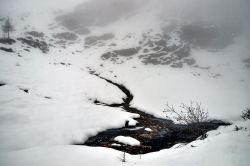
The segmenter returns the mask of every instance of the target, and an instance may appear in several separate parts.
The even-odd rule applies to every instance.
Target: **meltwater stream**
[[[76,145],[98,146],[111,148],[126,152],[132,154],[143,154],[156,151],[163,149],[169,148],[178,143],[188,143],[193,141],[199,137],[203,138],[207,137],[205,133],[211,130],[217,129],[221,125],[228,125],[230,124],[219,120],[215,120],[207,122],[203,124],[203,130],[195,132],[186,125],[176,124],[170,120],[156,117],[131,106],[130,104],[134,97],[128,88],[121,84],[116,83],[108,79],[101,76],[92,70],[89,73],[107,82],[120,89],[126,96],[123,100],[123,103],[117,103],[109,104],[96,100],[95,99],[94,104],[101,105],[109,107],[117,107],[121,108],[126,111],[131,113],[135,113],[141,116],[137,118],[133,118],[138,122],[135,126],[129,126],[129,122],[125,122],[124,127],[120,128],[116,128],[108,129],[104,131],[100,132],[96,135],[88,138],[88,140],[82,143]],[[118,136],[128,136],[136,139],[141,142],[139,146],[131,146],[119,143],[113,139]],[[145,130],[145,128],[150,128],[152,131]]]

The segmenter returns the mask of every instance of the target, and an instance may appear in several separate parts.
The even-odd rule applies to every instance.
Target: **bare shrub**
[[[167,103],[165,110],[164,108],[164,112],[168,112],[174,115],[173,118],[178,122],[183,123],[181,124],[192,125],[201,125],[201,123],[209,121],[208,120],[208,112],[203,109],[205,108],[202,108],[201,103],[195,102],[196,103],[192,102],[189,104],[191,105],[181,104],[180,107],[182,109],[178,110],[173,107],[168,104]]]
[[[241,117],[245,120],[250,119],[250,108],[247,108],[247,109],[243,111]]]
[[[234,130],[234,131],[238,131],[243,129],[243,127],[238,127],[236,124]]]

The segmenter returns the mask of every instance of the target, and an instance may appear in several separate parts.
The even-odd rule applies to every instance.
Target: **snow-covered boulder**
[[[139,146],[140,145],[140,141],[137,140],[131,137],[122,136],[118,136],[113,139],[116,141],[127,145],[134,146]]]

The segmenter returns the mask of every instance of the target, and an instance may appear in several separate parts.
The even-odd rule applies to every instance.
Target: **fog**
[[[247,42],[249,42],[250,36],[250,0],[52,0],[54,1],[46,0],[0,0],[0,15],[3,17],[18,15],[24,12],[36,13],[41,12],[62,11],[54,15],[54,19],[70,30],[83,35],[88,33],[95,27],[104,27],[120,21],[121,20],[128,20],[119,25],[124,28],[120,30],[120,32],[129,33],[135,30],[143,32],[143,31],[151,29],[156,30],[154,27],[164,28],[165,23],[176,24],[184,28],[180,31],[183,31],[185,39],[188,42],[193,42],[190,40],[196,40],[196,43],[206,43],[200,46],[203,47],[211,47],[211,43],[214,37],[218,37],[220,42],[213,42],[213,47],[217,44],[216,48],[225,47],[230,44],[235,37],[239,35],[243,36]],[[185,27],[187,25],[191,25],[193,26]],[[195,37],[201,39],[192,39]]]
[[[236,0],[238,1],[232,0],[192,0],[156,0],[156,10],[158,7],[164,17],[178,17],[188,21],[197,21],[210,22],[218,24],[222,24],[230,26],[237,26],[240,28],[249,29],[249,25],[250,21],[249,19],[250,13],[250,1],[246,0]]]
[[[198,21],[213,21],[219,23],[224,22],[229,24],[240,25],[246,29],[249,25],[250,7],[250,0],[52,0],[54,1],[46,0],[41,1],[39,0],[0,0],[1,15],[9,15],[9,14],[21,11],[29,11],[36,10],[40,8],[42,10],[46,8],[55,10],[60,9],[71,9],[75,8],[75,12],[78,13],[81,11],[85,14],[92,16],[96,16],[104,14],[103,17],[105,16],[107,20],[111,20],[125,14],[135,13],[144,7],[149,9],[145,12],[150,11],[160,17],[167,18],[173,17],[180,18],[187,20]]]
[[[78,4],[72,13],[66,16],[67,19],[74,18],[74,20],[83,26],[91,26],[93,25],[98,26],[102,26],[116,21],[122,17],[132,17],[135,15],[144,13],[145,15],[149,13],[161,21],[165,20],[174,19],[184,22],[203,22],[209,24],[214,24],[219,25],[224,27],[237,29],[237,31],[242,31],[249,32],[249,27],[250,23],[249,19],[250,13],[250,1],[246,0],[202,0],[111,0],[107,1],[101,0],[88,0],[86,3]],[[140,20],[142,22],[146,20]]]

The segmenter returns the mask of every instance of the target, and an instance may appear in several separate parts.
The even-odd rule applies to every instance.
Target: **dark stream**
[[[129,90],[123,85],[116,83],[101,76],[93,71],[90,71],[90,74],[94,75],[104,80],[120,89],[126,96],[123,100],[123,103],[119,103],[107,104],[97,100],[93,100],[95,104],[100,105],[111,107],[116,107],[123,108],[125,111],[138,114],[141,116],[137,118],[133,118],[138,122],[135,127],[129,125],[128,121],[125,122],[124,127],[120,128],[109,129],[101,132],[94,136],[88,138],[88,140],[81,144],[76,145],[99,146],[106,147],[115,149],[123,151],[132,154],[143,154],[156,151],[163,149],[169,148],[178,143],[188,143],[196,140],[200,135],[202,139],[206,138],[206,132],[216,129],[221,125],[228,125],[230,124],[219,120],[215,120],[207,122],[202,124],[202,127],[196,130],[191,127],[187,125],[174,124],[171,120],[154,117],[153,115],[144,112],[136,108],[130,106],[130,102],[133,100],[133,96]],[[118,136],[129,136],[136,139],[141,142],[140,146],[131,146],[122,144],[115,141],[113,139]],[[145,128],[149,128],[153,131],[146,131]],[[117,144],[121,144],[118,147]]]

